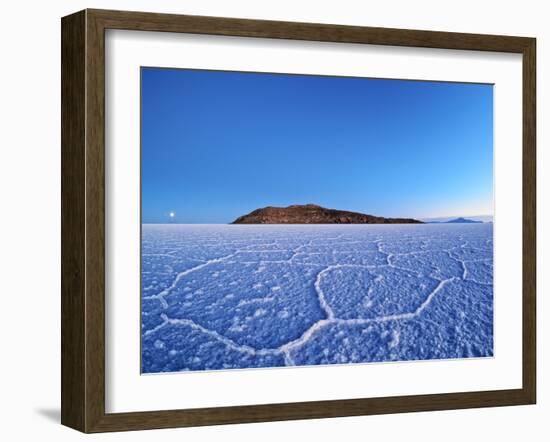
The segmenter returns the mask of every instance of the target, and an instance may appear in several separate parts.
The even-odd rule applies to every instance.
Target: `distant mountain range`
[[[307,204],[305,205],[293,205],[286,207],[266,207],[257,209],[236,219],[232,224],[420,224],[424,222],[411,218],[388,218],[355,212],[332,209],[325,208],[314,204]]]
[[[483,223],[483,221],[474,220],[461,217],[453,219],[446,221],[427,221],[427,223]]]

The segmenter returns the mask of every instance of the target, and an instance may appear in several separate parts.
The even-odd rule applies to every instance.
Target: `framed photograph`
[[[87,10],[62,18],[62,423],[84,432],[97,432],[530,404],[536,401],[535,283],[536,275],[535,42],[534,38],[97,10]]]

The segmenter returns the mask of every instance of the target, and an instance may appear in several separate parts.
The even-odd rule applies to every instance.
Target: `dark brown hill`
[[[312,204],[305,205],[293,205],[286,207],[268,207],[257,209],[236,219],[232,224],[406,224],[410,223],[414,224],[418,224],[423,222],[410,218],[387,218],[354,212],[331,209],[324,208],[320,206]]]

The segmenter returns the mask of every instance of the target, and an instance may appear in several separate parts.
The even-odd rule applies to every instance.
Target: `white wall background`
[[[543,314],[550,306],[545,294],[550,290],[550,277],[544,271],[550,264],[550,232],[542,226],[550,222],[550,201],[543,192],[550,184],[550,156],[544,148],[550,141],[550,128],[544,124],[550,120],[550,85],[544,78],[550,78],[550,13],[545,8],[547,2],[528,0],[510,2],[502,0],[446,2],[425,0],[376,2],[343,0],[329,2],[300,0],[256,1],[239,0],[133,1],[109,0],[52,0],[47,2],[20,0],[6,3],[2,7],[1,46],[3,55],[0,73],[0,290],[0,355],[2,361],[0,375],[0,437],[5,440],[44,439],[60,441],[85,439],[83,435],[59,425],[60,383],[60,17],[87,7],[328,23],[533,36],[538,38],[538,248],[539,372],[538,405],[533,406],[271,423],[97,435],[94,440],[199,440],[208,439],[272,441],[282,438],[328,440],[343,438],[438,441],[493,440],[547,440],[550,430],[547,420],[550,415],[550,383],[546,374],[550,369],[550,323]]]

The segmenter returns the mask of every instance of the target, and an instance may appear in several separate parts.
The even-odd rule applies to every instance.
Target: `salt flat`
[[[488,224],[347,225],[142,225],[142,373],[200,370],[456,358],[493,356],[493,225]]]

